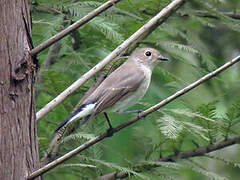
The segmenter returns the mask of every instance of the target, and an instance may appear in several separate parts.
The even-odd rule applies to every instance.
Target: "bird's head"
[[[131,55],[130,58],[138,63],[149,66],[151,69],[155,66],[156,62],[161,61],[168,61],[168,58],[165,57],[161,55],[159,51],[153,48],[138,48],[140,49],[136,49]]]

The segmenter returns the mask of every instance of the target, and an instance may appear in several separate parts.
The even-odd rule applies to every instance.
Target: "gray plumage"
[[[65,125],[73,120],[78,119],[85,117],[89,120],[95,116],[103,111],[123,112],[125,110],[130,106],[136,103],[143,97],[147,90],[149,86],[151,78],[152,70],[154,67],[157,60],[167,60],[167,58],[162,57],[159,51],[155,49],[151,48],[142,48],[134,51],[128,59],[119,67],[106,78],[96,89],[91,95],[85,99],[79,109],[70,116],[62,123],[56,128],[56,131]]]

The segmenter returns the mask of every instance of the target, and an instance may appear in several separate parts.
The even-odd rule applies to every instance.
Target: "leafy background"
[[[174,163],[167,162],[158,164],[159,168],[145,168],[149,165],[155,164],[154,160],[173,154],[213,143],[239,135],[240,123],[239,65],[235,65],[211,80],[150,115],[146,119],[127,128],[76,156],[62,165],[50,171],[44,175],[44,179],[88,179],[95,178],[106,173],[124,171],[133,174],[129,179],[182,179],[186,180],[195,179],[203,180],[208,179],[239,179],[240,147],[236,145],[202,156],[178,161]],[[240,44],[240,2],[236,0],[210,0],[202,1],[192,0],[187,2],[177,12],[145,39],[139,42],[139,47],[153,47],[159,50],[171,60],[167,63],[163,63],[154,69],[151,86],[144,98],[131,109],[145,109],[156,103],[238,55]],[[36,85],[37,111],[41,108],[107,55],[171,1],[168,0],[123,0],[54,45],[38,55],[40,65],[39,76]],[[33,21],[33,41],[36,46],[82,17],[106,1],[62,0],[32,0],[31,8]],[[38,136],[40,157],[44,156],[53,137],[53,129],[70,114],[77,103],[94,81],[92,78],[46,116],[38,121]],[[103,115],[100,115],[86,125],[77,128],[74,133],[64,137],[60,144],[59,157],[89,139],[102,133],[108,128]],[[131,118],[133,114],[120,114],[111,113],[110,117],[114,126]],[[126,60],[122,57],[119,61]],[[229,16],[235,14],[235,18]]]

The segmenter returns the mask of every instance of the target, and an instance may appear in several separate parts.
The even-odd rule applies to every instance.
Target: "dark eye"
[[[150,51],[146,51],[145,54],[147,56],[151,56],[151,52]]]

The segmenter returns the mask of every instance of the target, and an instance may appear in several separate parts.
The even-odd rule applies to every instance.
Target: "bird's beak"
[[[167,57],[159,56],[157,59],[161,61],[168,61],[169,59]]]

